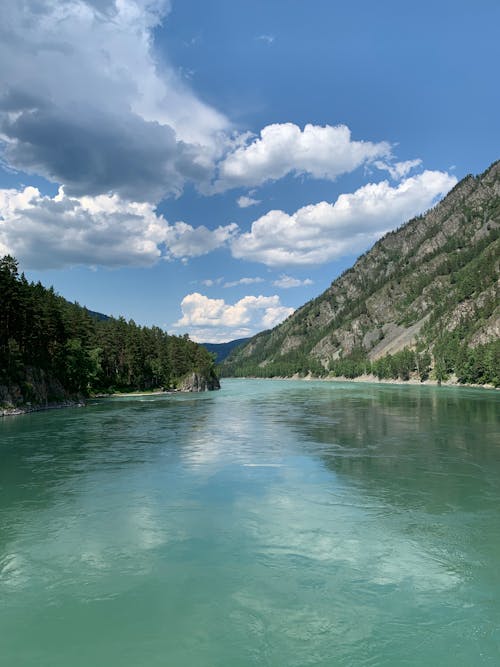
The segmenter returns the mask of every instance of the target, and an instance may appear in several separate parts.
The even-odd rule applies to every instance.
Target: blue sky
[[[355,0],[348,3],[296,0],[3,0],[0,10],[0,254],[14,253],[29,278],[53,285],[60,294],[98,311],[161,326],[174,334],[188,332],[196,340],[217,342],[246,336],[275,325],[323,290],[380,236],[433,205],[466,173],[479,173],[500,156],[499,91],[498,79],[500,6],[497,0],[410,2]]]

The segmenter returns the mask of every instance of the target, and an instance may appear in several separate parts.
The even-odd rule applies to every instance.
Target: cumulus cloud
[[[221,147],[220,133],[230,125],[225,117],[198,99],[168,62],[160,65],[154,53],[153,31],[168,14],[169,3],[162,0],[3,0],[0,7],[0,77],[3,84],[0,96],[0,137],[4,144],[4,159],[10,166],[32,173],[38,173],[55,182],[64,184],[67,194],[76,196],[101,194],[113,191],[130,200],[156,201],[168,194],[179,194],[186,180],[201,182],[208,178]]]
[[[263,278],[259,277],[244,277],[234,281],[225,282],[223,286],[225,288],[229,288],[242,285],[247,285],[256,284],[260,283],[265,282]]]
[[[185,296],[181,303],[182,316],[173,326],[178,329],[187,329],[194,340],[218,342],[252,335],[260,330],[274,327],[294,312],[294,309],[282,305],[279,296],[246,296],[233,304],[226,303],[224,299],[212,299],[195,291]]]
[[[203,225],[197,227],[193,227],[185,222],[177,222],[167,228],[165,238],[168,248],[167,252],[170,257],[175,258],[186,259],[203,255],[223,246],[233,237],[239,227],[234,223],[224,226],[220,226],[213,230],[209,229]]]
[[[61,268],[74,265],[133,266],[150,266],[161,257],[160,245],[164,243],[168,224],[163,218],[157,216],[150,204],[124,202],[116,195],[78,198],[67,197],[61,189],[56,197],[42,196],[36,187],[27,187],[23,190],[0,190],[0,255],[9,252],[17,257],[25,267],[34,269]]]
[[[262,34],[257,37],[257,41],[261,41],[266,43],[269,45],[273,44],[275,40],[275,36],[270,34]]]
[[[363,186],[351,194],[341,194],[334,203],[323,202],[303,207],[290,215],[281,210],[273,210],[253,222],[250,231],[235,238],[231,245],[233,257],[264,263],[269,266],[302,265],[321,264],[342,256],[359,253],[388,231],[395,228],[413,216],[431,207],[437,198],[448,192],[458,182],[455,177],[443,172],[426,171],[403,181],[396,187],[392,187],[387,181]]]
[[[223,283],[224,279],[223,277],[219,277],[215,279],[204,279],[200,281],[201,284],[208,287],[211,287],[219,285]]]
[[[127,202],[116,195],[103,195],[77,198],[66,195],[61,187],[56,197],[44,196],[35,187],[27,187],[22,190],[0,190],[0,255],[9,253],[15,255],[25,267],[33,269],[62,268],[77,265],[116,267],[121,266],[151,266],[162,257],[181,258],[198,256],[225,244],[234,231],[234,224],[211,231],[203,227],[195,229],[181,222],[171,225],[161,216],[157,215],[152,205],[148,203]]]
[[[285,274],[282,274],[279,279],[275,280],[273,283],[273,285],[280,288],[285,289],[293,288],[303,286],[309,286],[313,284],[313,282],[311,279],[307,278],[303,280],[292,277]]]
[[[407,176],[410,171],[422,164],[422,159],[414,159],[400,162],[396,162],[392,164],[382,161],[375,161],[374,166],[379,169],[387,171],[395,181]]]
[[[262,201],[252,197],[246,196],[240,196],[237,201],[238,206],[241,208],[245,208],[259,204]]]
[[[390,145],[386,142],[352,141],[350,129],[344,125],[334,126],[320,126],[308,124],[302,130],[294,123],[271,124],[263,128],[258,138],[247,138],[243,145],[230,152],[219,165],[219,176],[214,188],[219,191],[240,186],[249,187],[261,185],[267,181],[279,179],[290,173],[297,174],[306,174],[317,178],[333,180],[341,174],[350,172],[362,165],[377,159],[390,157]]]

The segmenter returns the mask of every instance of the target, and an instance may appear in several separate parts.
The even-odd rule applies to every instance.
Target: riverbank
[[[288,380],[313,381],[351,383],[372,383],[394,385],[431,386],[440,386],[470,388],[477,388],[495,390],[499,390],[500,387],[496,387],[490,384],[467,384],[459,383],[455,377],[450,377],[448,380],[440,382],[432,379],[427,379],[423,381],[415,377],[405,380],[399,379],[381,379],[374,375],[368,374],[358,376],[355,378],[348,378],[344,376],[337,376],[321,377],[310,374],[303,376],[295,374],[292,376],[278,376],[270,378],[265,378],[249,377],[248,379]]]
[[[179,388],[167,390],[158,389],[146,391],[102,393],[91,395],[89,399],[122,398],[128,398],[171,395],[182,393],[197,393],[209,390],[220,389],[220,383],[212,381],[211,383],[197,373],[193,373],[186,378]],[[33,412],[70,407],[85,407],[85,403],[83,400],[67,401],[58,402],[34,405],[29,403],[17,406],[10,406],[0,407],[0,417],[5,417],[26,414]]]
[[[328,381],[349,382],[354,382],[375,383],[397,385],[432,386],[442,386],[455,387],[472,388],[499,389],[490,384],[468,384],[460,383],[454,375],[447,380],[439,382],[430,378],[423,381],[416,377],[412,377],[407,380],[398,379],[381,379],[374,375],[366,374],[355,378],[337,377],[323,378]]]
[[[169,394],[178,393],[178,391],[172,390],[162,391],[164,390],[153,390],[149,391],[127,392],[102,393],[92,396],[92,398],[105,398],[128,397],[156,396]]]
[[[29,404],[13,407],[6,407],[0,408],[0,417],[4,417],[20,415],[49,410],[59,409],[71,407],[85,407],[84,401],[81,400],[77,401],[67,401],[38,405],[33,405]]]

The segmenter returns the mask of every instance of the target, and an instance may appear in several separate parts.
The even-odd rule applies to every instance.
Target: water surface
[[[11,667],[120,667],[381,666],[432,665],[460,667],[500,664],[500,458],[498,393],[468,389],[288,381],[225,380],[222,391],[207,394],[111,399],[94,402],[87,407],[12,417],[0,421],[0,664]]]

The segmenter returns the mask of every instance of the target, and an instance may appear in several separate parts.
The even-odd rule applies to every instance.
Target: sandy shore
[[[122,393],[100,394],[90,397],[93,398],[104,398],[127,397],[131,397],[154,396],[160,396],[173,394],[178,393],[184,393],[180,390],[176,390],[166,391],[157,390],[155,391],[127,392]]]

